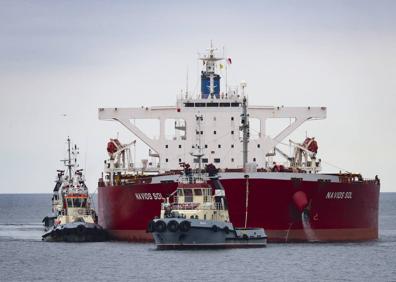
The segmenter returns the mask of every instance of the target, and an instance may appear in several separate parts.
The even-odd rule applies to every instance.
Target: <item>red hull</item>
[[[378,208],[380,185],[374,182],[337,183],[333,182],[299,181],[272,179],[249,179],[247,227],[262,227],[266,230],[269,241],[285,242],[298,241],[351,241],[374,240],[378,238]],[[160,184],[135,184],[107,187],[99,187],[98,191],[99,203],[99,223],[117,239],[133,241],[152,241],[151,234],[145,232],[147,224],[151,219],[160,214],[160,194],[165,197],[176,189],[177,183],[162,183]],[[226,179],[221,181],[226,191],[231,221],[236,227],[244,227],[246,214],[246,186],[245,179]],[[306,195],[309,212],[304,220],[301,213],[301,203],[296,202],[299,198],[295,196],[297,191],[297,196]]]

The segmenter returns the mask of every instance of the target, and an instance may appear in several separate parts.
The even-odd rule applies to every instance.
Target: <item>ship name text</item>
[[[352,199],[352,192],[327,192],[326,197],[326,199]]]
[[[162,194],[160,193],[135,193],[135,196],[137,200],[159,200],[163,199]]]

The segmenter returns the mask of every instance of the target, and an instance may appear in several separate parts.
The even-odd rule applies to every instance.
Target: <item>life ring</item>
[[[171,232],[176,232],[179,228],[179,223],[177,222],[178,221],[173,220],[169,221],[167,225],[167,229]]]
[[[166,229],[166,225],[164,221],[160,220],[156,222],[155,223],[155,230],[158,232],[164,232]]]
[[[187,232],[189,231],[191,227],[191,223],[189,221],[185,220],[183,221],[179,224],[179,228],[181,232]]]
[[[150,233],[151,233],[155,232],[155,223],[154,221],[150,221],[147,227],[147,231]]]

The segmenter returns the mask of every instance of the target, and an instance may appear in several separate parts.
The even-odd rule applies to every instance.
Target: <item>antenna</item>
[[[223,45],[223,58],[225,58],[225,93],[228,94],[228,60],[225,54],[225,48]]]
[[[245,173],[246,171],[246,166],[248,158],[248,152],[249,132],[249,122],[248,118],[249,116],[247,113],[247,101],[246,97],[243,97],[242,110],[241,119],[241,123],[240,130],[242,131],[243,135],[243,141],[242,139],[243,145],[243,166]]]
[[[188,96],[188,84],[189,74],[188,67],[187,65],[186,76],[186,84],[185,97],[187,100]]]

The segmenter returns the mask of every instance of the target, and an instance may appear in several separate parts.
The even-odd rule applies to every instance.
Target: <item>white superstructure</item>
[[[241,83],[240,89],[236,89],[224,93],[220,92],[220,76],[214,72],[223,59],[215,56],[214,49],[210,48],[208,54],[200,58],[206,67],[201,74],[201,94],[197,99],[186,95],[178,99],[175,106],[160,106],[133,108],[99,108],[99,120],[114,120],[119,122],[123,125],[150,148],[150,155],[158,159],[154,168],[160,172],[179,168],[179,163],[183,162],[192,164],[198,162],[192,153],[197,147],[197,135],[200,135],[201,145],[205,155],[202,158],[202,163],[212,163],[217,167],[223,169],[235,169],[244,167],[242,150],[243,152],[242,136],[240,132],[241,124],[242,105],[245,94],[246,83]],[[247,163],[254,168],[265,168],[273,164],[268,162],[270,157],[274,155],[276,146],[306,121],[314,119],[324,119],[326,115],[326,107],[270,107],[247,105],[248,119],[257,119],[260,125],[257,133],[249,138]],[[289,118],[292,122],[272,137],[267,134],[266,125],[269,119],[280,119]],[[159,131],[156,139],[146,134],[143,129],[136,125],[135,120],[156,120],[159,124]],[[173,121],[176,134],[170,137],[166,135],[165,125]],[[197,128],[196,115],[202,116],[199,129]]]

